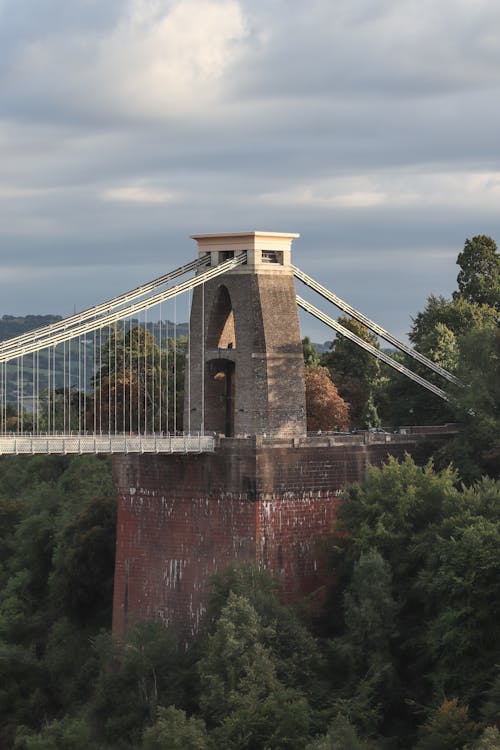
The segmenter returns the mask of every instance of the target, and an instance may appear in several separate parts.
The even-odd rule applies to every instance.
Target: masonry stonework
[[[324,573],[320,539],[330,533],[342,491],[348,485],[363,478],[368,463],[379,465],[391,454],[399,458],[409,449],[416,458],[425,459],[430,449],[413,438],[393,444],[330,445],[328,439],[276,440],[252,437],[247,439],[223,439],[214,454],[118,456],[113,457],[114,477],[119,496],[113,622],[114,633],[123,633],[136,619],[155,619],[187,636],[196,631],[205,612],[211,576],[231,564],[249,560],[281,577],[284,600],[292,601],[320,586]]]
[[[203,431],[232,436],[258,435],[277,436],[302,436],[306,434],[304,367],[294,279],[289,259],[291,240],[299,235],[254,232],[223,235],[197,235],[200,256],[214,266],[231,256],[246,255],[245,264],[196,288],[193,293],[190,322],[190,337],[185,392],[184,429],[192,432]]]

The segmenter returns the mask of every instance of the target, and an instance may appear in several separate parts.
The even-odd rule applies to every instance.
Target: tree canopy
[[[350,422],[348,405],[340,396],[335,385],[332,381],[327,368],[316,365],[305,368],[306,408],[308,430],[314,431],[323,430],[337,430],[344,431],[348,429]]]
[[[463,252],[458,255],[457,262],[460,268],[457,279],[458,289],[454,296],[459,296],[470,302],[489,305],[500,312],[500,258],[495,241],[491,237],[484,235],[479,235],[465,241]]]

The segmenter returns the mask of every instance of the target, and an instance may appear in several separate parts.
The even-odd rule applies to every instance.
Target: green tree
[[[423,353],[435,363],[452,373],[456,372],[458,364],[459,347],[458,346],[457,334],[453,331],[444,323],[438,321],[432,329],[422,335],[419,344],[419,351]]]
[[[376,426],[380,424],[376,410],[374,393],[380,376],[380,363],[378,359],[345,337],[338,335],[331,345],[331,351],[322,355],[321,364],[329,369],[332,379],[337,385],[341,397],[349,403],[352,422],[357,426],[362,427]],[[375,347],[379,348],[378,340],[363,324],[354,319],[345,317],[339,317],[338,322],[352,332]]]
[[[262,643],[271,651],[278,679],[288,687],[294,688],[302,692],[307,696],[309,703],[321,713],[327,699],[328,690],[327,673],[327,665],[318,643],[300,617],[296,609],[282,604],[279,599],[282,584],[266,570],[259,569],[256,565],[243,564],[228,567],[225,571],[212,579],[212,591],[209,602],[207,620],[214,631],[223,610],[227,605],[230,596],[242,597],[251,604],[258,616]],[[206,652],[206,645],[204,641],[201,648]]]
[[[354,566],[350,583],[344,594],[344,616],[347,636],[356,659],[361,660],[361,669],[364,673],[374,661],[387,660],[390,654],[391,642],[396,632],[395,619],[397,608],[392,595],[392,574],[389,565],[376,550],[362,552]]]
[[[44,686],[50,699],[46,720],[50,717],[60,718],[64,714],[74,712],[75,708],[86,704],[91,697],[97,677],[99,663],[92,646],[96,633],[95,629],[90,625],[84,627],[76,623],[74,618],[61,615],[48,628],[44,646],[43,656],[40,660],[40,666],[43,670],[45,678]]]
[[[432,679],[435,694],[456,694],[477,708],[486,687],[493,679],[496,661],[500,654],[500,635],[497,628],[500,615],[500,521],[465,513],[454,519],[451,532],[437,534],[434,545],[434,555],[430,557],[426,570],[422,572],[418,583],[427,602],[428,622],[425,634],[426,649],[433,661]],[[498,490],[496,496],[500,500]]]
[[[25,725],[33,727],[42,722],[49,707],[49,701],[45,687],[47,678],[43,666],[31,650],[22,646],[7,643],[0,639],[0,673],[2,677],[0,684],[0,747],[11,748],[12,746],[18,725]]]
[[[302,340],[304,363],[306,367],[315,366],[319,364],[320,360],[320,356],[311,342],[310,337],[306,336]]]
[[[473,329],[461,338],[459,363],[457,374],[465,387],[454,389],[453,409],[455,421],[459,423],[461,431],[457,438],[443,451],[444,459],[453,460],[459,469],[461,477],[464,481],[471,482],[477,480],[483,473],[497,478],[500,474],[500,334],[498,329],[485,327]]]
[[[435,534],[443,518],[457,501],[456,474],[449,468],[437,474],[431,464],[421,468],[409,457],[401,463],[392,458],[380,469],[370,467],[363,485],[354,485],[340,506],[332,543],[332,566],[336,576],[327,610],[326,632],[333,636],[333,671],[340,675],[344,669],[350,676],[349,685],[336,682],[336,709],[347,716],[365,732],[369,727],[372,732],[382,726],[396,733],[411,732],[413,718],[409,711],[409,701],[423,702],[428,694],[429,687],[424,676],[431,668],[432,659],[421,645],[424,639],[423,615],[426,611],[426,599],[417,586],[418,575],[425,567],[434,545]],[[358,614],[355,605],[362,595],[361,580],[356,584],[359,592],[353,600],[350,634],[345,618],[338,617],[344,592],[352,592],[353,573],[362,556],[374,552],[382,558],[382,562],[375,557],[363,561],[374,573],[368,577],[375,589],[385,581],[384,590],[379,602],[367,592],[365,604]],[[380,622],[378,653],[373,651],[374,661],[370,661],[372,649],[367,647],[370,636],[366,635],[366,644],[360,647],[370,619]],[[384,566],[393,573],[391,586],[384,576]],[[383,622],[384,601],[392,615]]]
[[[438,324],[442,324],[457,337],[467,333],[471,328],[495,327],[497,323],[497,312],[494,308],[486,304],[468,300],[460,296],[455,296],[451,301],[441,296],[430,295],[425,309],[417,314],[413,321],[409,337],[416,348],[424,354],[430,354],[429,343],[432,347],[434,342],[433,333]]]
[[[207,719],[216,726],[212,734],[216,747],[223,747],[229,750],[258,750],[264,746],[270,749],[286,748],[298,750],[303,747],[309,731],[309,708],[305,697],[296,690],[287,687],[278,679],[273,651],[264,643],[271,627],[264,628],[255,609],[245,597],[230,593],[227,603],[223,608],[213,634],[209,636],[206,654],[199,662],[199,669],[201,685],[200,705]]]
[[[496,726],[492,726],[486,728],[479,739],[472,745],[472,750],[500,750],[500,732]]]
[[[331,724],[326,735],[315,739],[306,746],[306,750],[376,750],[375,744],[360,739],[356,728],[343,715],[338,715]]]
[[[146,729],[143,737],[142,750],[208,750],[208,738],[205,726],[203,721],[194,717],[187,717],[185,712],[172,706],[167,708],[159,707],[156,720],[153,726]]]
[[[500,643],[497,631],[500,572],[498,568],[500,485],[488,478],[471,488],[457,488],[457,474],[450,467],[437,473],[430,464],[421,469],[407,456],[401,464],[392,459],[380,469],[370,468],[365,483],[351,488],[348,498],[339,507],[332,551],[337,580],[333,587],[330,613],[335,659],[344,658],[343,669],[354,675],[352,653],[359,659],[365,649],[353,647],[346,620],[338,618],[339,602],[352,588],[356,564],[362,553],[374,549],[390,565],[392,572],[392,596],[397,609],[389,641],[392,660],[384,660],[396,671],[382,673],[382,682],[364,685],[372,697],[361,709],[373,708],[373,695],[382,708],[383,723],[386,730],[397,713],[403,718],[405,727],[391,725],[394,732],[410,732],[414,718],[409,711],[410,706],[426,703],[430,694],[439,700],[445,692],[469,704],[477,717],[486,691],[493,682],[500,655]],[[346,694],[338,693],[350,705],[359,690],[354,681]],[[365,621],[356,597],[352,610],[361,625]],[[369,653],[376,655],[377,651],[372,645]]]
[[[92,381],[94,388],[94,398],[89,401],[89,408],[86,418],[87,428],[106,431],[127,431],[140,432],[153,431],[160,402],[160,378],[161,361],[160,350],[152,334],[139,325],[127,331],[117,326],[111,332],[99,356],[100,368]]]
[[[497,323],[498,313],[493,307],[475,301],[471,301],[457,294],[450,300],[432,295],[428,298],[426,308],[415,317],[409,336],[410,340],[417,350],[452,373],[457,375],[460,367],[462,338],[474,329],[494,329]],[[427,390],[419,387],[402,375],[392,373],[387,380],[384,419],[393,424],[434,424],[455,421],[456,415],[452,405],[435,396],[430,396]],[[401,353],[394,357],[415,372],[454,396],[454,389],[440,377]]]
[[[22,517],[23,511],[23,507],[21,503],[5,499],[0,496],[0,586],[1,588],[8,577],[6,567],[11,557],[15,551],[15,530]]]
[[[278,681],[269,693],[261,694],[252,692],[239,692],[233,712],[225,717],[221,725],[213,730],[211,736],[213,748],[223,748],[227,750],[288,750],[302,750],[309,737],[309,708],[306,700],[295,691],[286,688]]]
[[[209,636],[206,655],[202,658],[199,664],[201,687],[200,705],[208,720],[216,723],[221,721],[234,707],[240,687],[249,674],[254,674],[253,667],[258,662],[262,671],[254,676],[262,685],[263,692],[272,685],[275,679],[275,671],[269,651],[262,643],[264,635],[260,619],[255,609],[245,597],[230,593],[227,603],[223,608],[213,635]],[[248,685],[248,690],[252,689],[253,685]]]
[[[457,475],[450,467],[437,473],[430,461],[424,468],[420,466],[407,454],[401,463],[391,456],[381,468],[369,467],[365,481],[350,488],[347,500],[340,505],[335,535],[337,542],[335,549],[338,565],[345,559],[351,570],[361,554],[372,549],[377,550],[390,565],[397,598],[407,599],[408,578],[418,567],[433,544],[433,535],[436,527],[460,496],[456,486]]]
[[[497,246],[492,238],[485,235],[479,235],[465,241],[464,250],[458,255],[457,262],[461,269],[457,278],[459,291],[454,294],[475,303],[486,304],[500,311],[500,256],[497,251]]]
[[[337,675],[338,682],[334,696],[334,709],[336,713],[348,717],[350,722],[365,735],[372,735],[377,732],[384,713],[392,711],[399,698],[399,694],[396,690],[392,651],[396,632],[396,606],[392,593],[392,577],[389,565],[376,550],[370,550],[362,554],[354,565],[349,583],[343,594],[344,631],[341,636],[333,639],[331,643],[332,669]]]
[[[53,556],[53,569],[49,580],[50,594],[54,602],[79,624],[84,625],[91,623],[97,628],[110,625],[111,621],[112,598],[114,575],[116,514],[116,499],[111,497],[103,498],[93,498],[62,530]]]
[[[21,727],[17,732],[14,750],[87,750],[92,745],[90,729],[83,717],[73,717],[67,716],[60,720],[54,720],[48,723],[42,728],[41,732],[36,734]]]
[[[416,349],[430,359],[453,374],[457,374],[460,355],[460,338],[475,325],[491,325],[494,318],[492,308],[471,303],[461,298],[450,300],[432,295],[428,299],[426,308],[415,317],[409,336]],[[390,375],[387,387],[387,421],[393,424],[440,424],[455,421],[455,415],[452,405],[433,395],[404,376],[396,373]],[[453,393],[449,383],[406,355],[398,354],[394,357],[411,370],[448,392]]]
[[[11,498],[9,506],[18,510],[8,514],[8,556],[4,559],[2,585],[0,589],[0,669],[4,691],[0,698],[0,744],[9,749],[17,726],[23,725],[34,734],[46,723],[77,703],[87,700],[95,674],[89,640],[95,633],[90,624],[68,623],[68,598],[56,596],[53,587],[54,564],[59,547],[70,558],[78,537],[75,528],[92,505],[94,496],[113,491],[109,458],[94,456],[24,456],[0,458],[0,495]],[[103,601],[98,591],[109,576],[110,561],[105,576],[96,556],[92,569],[93,580],[86,579],[88,602],[93,601],[94,628],[100,623],[109,623],[109,600]],[[98,536],[99,520],[90,512],[85,523],[79,527],[82,558],[85,534],[89,539],[89,555],[98,551],[92,540]],[[108,526],[110,550],[114,533],[114,520]],[[66,581],[63,564],[59,583]],[[104,609],[99,612],[98,601]]]
[[[446,700],[432,713],[421,729],[421,735],[415,750],[461,750],[477,736],[478,726],[469,718],[468,709],[464,706],[460,706],[457,699]]]
[[[114,639],[107,633],[103,633],[95,639],[95,647],[99,660],[99,671],[92,698],[88,707],[96,741],[120,747],[136,746],[140,743],[144,725],[155,721],[158,706],[172,704],[182,699],[180,674],[183,666],[183,661],[173,632],[152,621],[137,624],[128,634],[124,643]]]
[[[486,693],[485,700],[482,706],[481,712],[483,717],[487,723],[498,726],[500,723],[500,666],[497,666],[495,676]]]
[[[387,374],[384,380],[383,401],[381,412],[384,424],[396,426],[446,424],[454,421],[454,413],[450,403],[433,394],[405,376],[397,372],[387,372],[390,368],[384,364],[383,371]],[[445,391],[449,390],[448,383],[408,356],[401,353],[396,353],[391,356],[409,369]]]

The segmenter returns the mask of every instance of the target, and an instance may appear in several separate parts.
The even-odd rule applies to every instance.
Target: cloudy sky
[[[404,334],[430,292],[449,295],[456,283],[455,259],[466,238],[484,232],[500,242],[500,2],[494,0],[166,0],[0,0],[0,314],[50,313],[68,314],[146,281],[195,257],[192,233],[259,229],[301,233],[294,246],[294,262],[399,336]],[[313,323],[303,330],[319,341],[332,335]]]

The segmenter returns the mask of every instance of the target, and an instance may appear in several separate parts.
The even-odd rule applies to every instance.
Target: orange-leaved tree
[[[326,430],[347,430],[350,424],[348,403],[343,400],[339,394],[335,385],[331,379],[327,368],[320,366],[311,366],[305,368],[307,427],[309,431]]]

